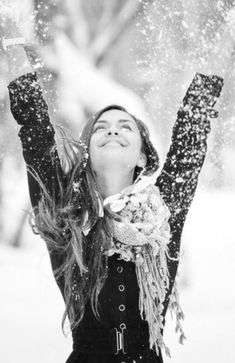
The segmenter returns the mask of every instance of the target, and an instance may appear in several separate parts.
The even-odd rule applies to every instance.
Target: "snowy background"
[[[7,8],[15,17],[28,40],[34,44],[34,61],[43,60],[44,66],[38,70],[53,122],[61,124],[78,134],[90,114],[110,103],[118,103],[125,106],[149,125],[154,142],[163,160],[169,146],[171,132],[179,104],[195,72],[203,70],[203,66],[225,22],[227,13],[235,6],[234,1],[224,0],[161,0],[157,1],[113,0],[109,2],[102,0],[66,0],[62,1],[36,0],[1,0],[0,12]],[[223,363],[233,363],[235,359],[233,344],[235,333],[235,272],[234,263],[235,249],[234,232],[235,188],[235,135],[234,100],[235,84],[234,63],[232,58],[225,80],[225,87],[217,105],[220,115],[217,120],[213,120],[207,155],[195,199],[187,219],[183,235],[183,254],[179,280],[182,306],[186,316],[184,328],[187,339],[183,347],[178,345],[171,321],[168,316],[165,335],[172,354],[172,363]],[[24,210],[30,210],[24,164],[17,135],[18,129],[9,112],[9,104],[6,86],[7,61],[1,55],[0,62],[0,290],[0,362],[7,363],[55,363],[63,363],[71,350],[71,337],[65,338],[61,330],[61,319],[64,307],[62,299],[53,279],[44,242],[31,233]]]

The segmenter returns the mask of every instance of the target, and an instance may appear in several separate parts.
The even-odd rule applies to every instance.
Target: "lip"
[[[126,147],[127,146],[127,142],[124,141],[119,139],[108,139],[104,141],[98,146],[102,147],[106,146],[108,144],[115,144],[113,145],[117,144],[123,147]]]
[[[121,145],[121,143],[117,141],[110,141],[106,142],[103,146],[110,145],[118,145],[123,147],[123,145]]]

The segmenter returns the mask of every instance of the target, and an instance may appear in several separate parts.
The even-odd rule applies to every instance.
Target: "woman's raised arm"
[[[174,215],[180,212],[185,216],[192,200],[197,184],[199,175],[205,156],[207,148],[207,136],[210,130],[210,118],[217,116],[217,112],[213,110],[216,101],[220,94],[223,84],[223,78],[229,70],[229,64],[235,43],[235,9],[229,12],[226,21],[207,62],[200,66],[197,73],[187,91],[177,115],[177,119],[173,129],[172,142],[162,171],[157,181],[157,184],[161,190],[165,200]]]
[[[157,180],[157,184],[167,205],[170,208],[172,216],[177,216],[180,214],[186,216],[189,207],[193,198],[198,181],[198,177],[206,155],[207,147],[207,136],[210,130],[210,118],[217,116],[217,112],[213,108],[220,94],[223,84],[222,78],[215,76],[207,76],[197,73],[187,91],[177,115],[177,119],[173,128],[172,139],[171,145],[161,172]]]
[[[228,66],[233,49],[235,36],[234,25],[226,24],[223,33],[218,42],[207,63],[200,67],[188,89],[177,114],[177,118],[173,128],[171,145],[161,172],[157,180],[156,184],[159,188],[163,198],[171,212],[172,237],[168,249],[170,258],[167,259],[170,278],[170,285],[169,290],[164,307],[166,311],[172,286],[174,281],[178,266],[181,236],[185,220],[190,206],[193,199],[198,182],[198,178],[206,155],[207,147],[207,137],[210,130],[210,119],[217,117],[218,114],[214,107],[217,100],[220,95],[223,84],[223,78],[228,70]]]
[[[24,49],[23,44],[11,44],[14,43],[23,43],[22,35],[14,22],[10,17],[2,16],[0,20],[1,26],[0,28],[2,40],[2,51],[7,56],[9,69],[9,86],[8,84],[11,111],[14,118],[21,127],[19,134],[22,144],[24,158],[27,165],[29,188],[32,206],[36,207],[41,197],[41,188],[39,180],[53,198],[58,198],[59,188],[62,176],[62,172],[58,155],[55,147],[54,130],[49,118],[48,107],[44,99],[41,87],[38,81],[37,75],[31,66]]]

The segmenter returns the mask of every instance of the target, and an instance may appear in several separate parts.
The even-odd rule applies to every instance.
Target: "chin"
[[[93,166],[93,170],[100,170],[104,171],[119,169],[127,170],[129,172],[134,169],[135,169],[137,162],[134,151],[128,150],[121,150],[117,147],[113,147],[113,148],[110,147],[102,153],[100,152],[92,155],[91,159],[91,163]]]
[[[125,171],[129,172],[135,168],[136,164],[129,161],[127,161],[125,157],[116,157],[113,155],[108,156],[110,157],[104,157],[100,160],[94,163],[93,162],[93,166],[94,170],[101,170],[103,171],[116,170],[114,169],[122,171],[127,170]]]

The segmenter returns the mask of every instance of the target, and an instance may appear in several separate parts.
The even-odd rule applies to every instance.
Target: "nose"
[[[107,130],[106,135],[109,136],[114,136],[112,135],[117,136],[119,135],[119,131],[115,128],[111,128]]]

